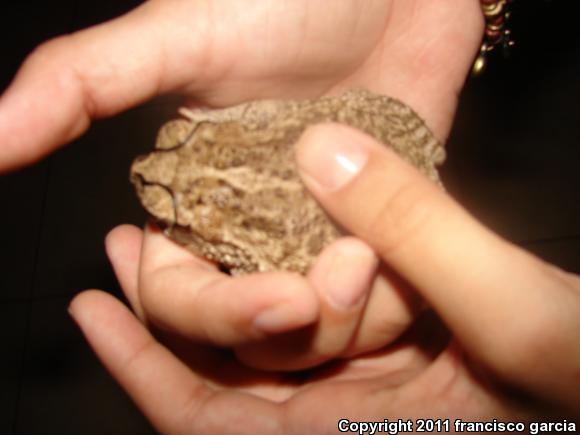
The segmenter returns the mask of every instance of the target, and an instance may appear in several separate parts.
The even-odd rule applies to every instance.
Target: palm
[[[75,300],[73,310],[82,313],[81,327],[105,363],[156,427],[164,433],[336,433],[337,422],[341,419],[381,421],[385,418],[395,419],[421,416],[427,408],[431,415],[452,415],[463,418],[485,415],[519,417],[516,411],[505,407],[498,392],[492,388],[467,365],[453,344],[448,343],[446,333],[431,315],[424,316],[399,344],[363,358],[357,358],[320,368],[314,371],[288,375],[270,374],[253,370],[241,365],[225,351],[193,346],[189,343],[165,338],[173,353],[153,341],[145,328],[115,299],[99,292],[86,292]],[[111,336],[118,337],[112,344]]]
[[[358,391],[362,394],[367,392],[370,384],[376,386],[381,385],[384,390],[393,392],[417,384],[420,390],[427,386],[431,387],[452,372],[459,373],[461,363],[450,366],[449,361],[458,359],[448,342],[449,336],[433,313],[426,313],[419,319],[411,330],[396,344],[362,357],[336,361],[312,370],[295,373],[264,372],[241,364],[233,354],[210,347],[192,345],[191,341],[160,332],[163,342],[195,373],[202,376],[217,389],[234,389],[277,402],[294,399],[295,406],[308,410],[311,406],[310,400],[316,401],[318,397],[327,397],[328,387],[344,381],[348,381],[346,388],[349,395]],[[430,399],[428,391],[423,391],[425,401]],[[305,390],[309,390],[306,398],[301,393]],[[414,395],[422,392],[415,390]],[[437,367],[436,373],[432,367]]]
[[[446,0],[440,3],[417,0],[366,1],[350,0],[332,4],[308,0],[267,2],[235,2],[223,0],[208,2],[216,13],[206,27],[224,29],[207,36],[220,42],[207,45],[212,50],[202,56],[208,61],[203,75],[219,78],[208,85],[184,74],[177,86],[209,105],[223,106],[258,97],[300,97],[316,96],[341,88],[363,86],[404,99],[426,117],[438,133],[445,135],[454,109],[454,96],[460,89],[480,38],[481,18],[479,1]],[[192,58],[192,40],[182,39],[173,49],[173,56],[183,59]],[[177,22],[194,13],[199,3],[188,1],[172,11]],[[182,66],[195,71],[195,64]],[[442,101],[446,107],[434,107]]]

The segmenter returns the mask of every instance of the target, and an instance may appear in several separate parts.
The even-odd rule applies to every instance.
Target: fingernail
[[[325,282],[327,299],[334,307],[342,309],[348,309],[353,307],[363,300],[369,288],[378,263],[377,259],[372,250],[361,243],[356,243],[346,246],[337,252],[328,263],[327,270],[327,277]]]
[[[296,158],[299,170],[305,175],[327,190],[338,190],[354,178],[364,166],[368,159],[368,153],[365,146],[356,140],[356,135],[344,127],[332,124],[312,128],[305,132],[298,145]]]
[[[268,333],[278,333],[287,331],[301,325],[300,316],[295,307],[288,303],[283,303],[268,308],[256,316],[253,323],[255,328]]]

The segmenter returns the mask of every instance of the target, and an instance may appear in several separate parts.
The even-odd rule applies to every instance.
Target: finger
[[[379,266],[379,271],[374,280],[364,312],[357,330],[350,345],[342,355],[344,357],[351,357],[377,350],[393,343],[404,333],[409,329],[425,306],[421,297],[403,280],[383,264]]]
[[[148,316],[157,326],[195,339],[207,341],[215,345],[232,346],[306,326],[316,321],[318,317],[319,305],[314,289],[303,277],[294,274],[277,272],[256,274],[233,278],[218,271],[215,266],[200,258],[195,257],[185,249],[170,241],[162,233],[147,227],[143,248],[140,276],[140,300]]]
[[[118,281],[125,295],[136,315],[140,320],[144,321],[144,313],[139,299],[138,290],[138,274],[140,259],[140,254],[143,237],[143,232],[137,227],[130,225],[122,225],[112,230],[107,236],[105,241],[106,251]]]
[[[310,279],[317,291],[321,305],[320,316],[316,332],[312,342],[313,353],[319,358],[320,362],[331,359],[343,354],[351,345],[357,332],[366,309],[369,296],[378,266],[378,260],[373,250],[365,243],[355,238],[349,237],[337,240],[330,255],[322,256],[317,262],[309,275]]]
[[[154,339],[142,324],[138,322],[122,304],[106,293],[99,291],[87,291],[77,296],[71,303],[69,310],[93,349],[103,363],[160,433],[220,433],[242,418],[250,433],[280,433],[278,407],[269,402],[244,394],[232,392],[216,393],[184,364]]]
[[[187,83],[214,73],[204,61],[207,47],[211,46],[208,35],[208,20],[204,20],[201,8],[193,17],[197,21],[189,27],[187,39],[176,30],[173,4],[166,2],[147,2],[133,11],[115,20],[44,43],[31,54],[0,101],[0,171],[17,167],[37,160],[59,145],[77,137],[88,128],[91,119],[111,115],[142,102],[155,95],[182,87]]]
[[[559,331],[564,342],[577,350],[569,327],[578,323],[573,314],[578,306],[571,292],[558,290],[557,282],[534,257],[505,242],[482,226],[449,197],[396,155],[367,136],[350,128],[336,125],[326,125],[306,131],[297,152],[297,158],[304,181],[320,202],[340,223],[373,246],[383,259],[416,288],[438,312],[467,349],[495,367],[508,371],[510,376],[517,376],[524,362],[536,361],[540,348],[532,343],[539,337],[544,337]],[[546,305],[547,299],[559,302]],[[560,299],[553,299],[556,291]]]
[[[320,305],[319,321],[310,328],[272,337],[235,348],[237,358],[252,367],[265,370],[298,370],[317,366],[329,360],[355,356],[382,348],[398,339],[410,327],[423,304],[420,298],[408,288],[409,286],[385,267],[381,267],[377,275],[377,258],[373,251],[359,239],[344,237],[325,248],[309,273],[309,278],[316,290]]]
[[[236,356],[247,365],[260,369],[273,370],[297,370],[312,367],[339,356],[349,347],[358,328],[366,303],[367,298],[375,273],[377,262],[374,252],[364,243],[354,238],[344,238],[338,240],[324,250],[308,274],[308,280],[312,285],[320,305],[319,314],[316,324],[308,329],[270,337],[266,340],[254,341],[236,348]]]

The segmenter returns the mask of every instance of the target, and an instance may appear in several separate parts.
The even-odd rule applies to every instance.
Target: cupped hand
[[[113,230],[106,239],[107,252],[119,281],[132,308],[141,321],[165,336],[177,336],[192,343],[201,343],[232,349],[239,360],[252,367],[269,370],[295,370],[316,366],[333,359],[353,356],[380,348],[394,341],[407,330],[424,305],[405,283],[384,267],[379,267],[376,255],[368,245],[352,236],[339,239],[322,252],[307,276],[284,272],[262,273],[233,277],[220,272],[216,265],[198,257],[168,239],[154,226],[148,225],[144,232],[134,226],[124,225]]]
[[[126,15],[106,23],[43,43],[30,55],[0,100],[0,173],[32,162],[85,132],[92,119],[113,115],[163,93],[183,93],[201,105],[221,107],[252,99],[269,97],[289,98],[312,97],[336,92],[349,87],[362,87],[401,98],[427,118],[436,134],[443,139],[450,125],[456,98],[481,38],[483,22],[478,0],[344,0],[333,2],[322,0],[175,0],[150,0]]]
[[[446,137],[458,93],[481,38],[482,21],[478,0],[411,1],[358,1],[280,0],[276,1],[190,0],[173,1],[151,0],[120,19],[42,44],[28,59],[0,102],[0,171],[32,161],[82,133],[92,118],[111,115],[162,93],[179,91],[203,105],[222,106],[262,97],[308,97],[337,92],[347,87],[364,87],[402,99],[419,111],[439,138]],[[353,355],[379,348],[397,338],[408,327],[421,304],[385,267],[380,269],[377,280],[372,278],[377,262],[366,245],[353,239],[342,240],[327,249],[306,279],[282,273],[233,280],[168,243],[151,230],[145,234],[139,287],[125,287],[140,317],[164,329],[194,339],[234,348],[239,358],[251,365],[274,369],[293,369],[312,366],[333,358]],[[116,241],[131,240],[133,251],[141,242],[139,234],[124,236],[115,231],[108,241],[112,252]],[[114,262],[118,274],[135,274],[134,267],[125,272]]]
[[[119,302],[99,291],[84,292],[72,302],[71,312],[101,360],[159,430],[164,433],[320,433],[337,433],[339,419],[374,421],[420,418],[460,418],[471,421],[521,421],[580,417],[580,343],[576,337],[580,326],[580,278],[546,263],[503,240],[484,228],[454,201],[396,155],[366,135],[347,127],[331,124],[312,128],[302,137],[297,156],[302,177],[315,196],[338,221],[355,234],[368,242],[386,263],[430,303],[438,317],[426,311],[416,319],[409,331],[395,344],[372,353],[292,375],[265,372],[241,366],[229,352],[174,341],[172,354]],[[133,264],[138,252],[128,249],[117,259]],[[124,286],[136,286],[135,273],[125,278]],[[140,233],[125,231],[125,236],[139,238]]]

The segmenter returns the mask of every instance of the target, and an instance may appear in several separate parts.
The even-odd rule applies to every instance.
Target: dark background
[[[67,314],[66,307],[73,295],[84,288],[102,288],[121,294],[102,247],[104,236],[113,227],[126,221],[140,225],[145,219],[127,179],[129,164],[134,155],[150,148],[158,126],[175,113],[175,101],[166,98],[154,101],[109,120],[97,121],[82,138],[35,166],[0,178],[0,331],[2,354],[0,361],[0,434],[145,434],[154,432],[96,359]],[[456,124],[448,144],[449,158],[442,172],[449,191],[479,219],[501,235],[569,271],[580,272],[580,65],[578,25],[572,1],[527,0],[516,2],[512,28],[518,44],[510,59],[494,58],[484,77],[469,82],[460,103]],[[48,2],[23,1],[2,6],[0,33],[1,64],[0,85],[4,90],[27,53],[45,39],[112,18],[141,3],[136,0],[55,0]]]

